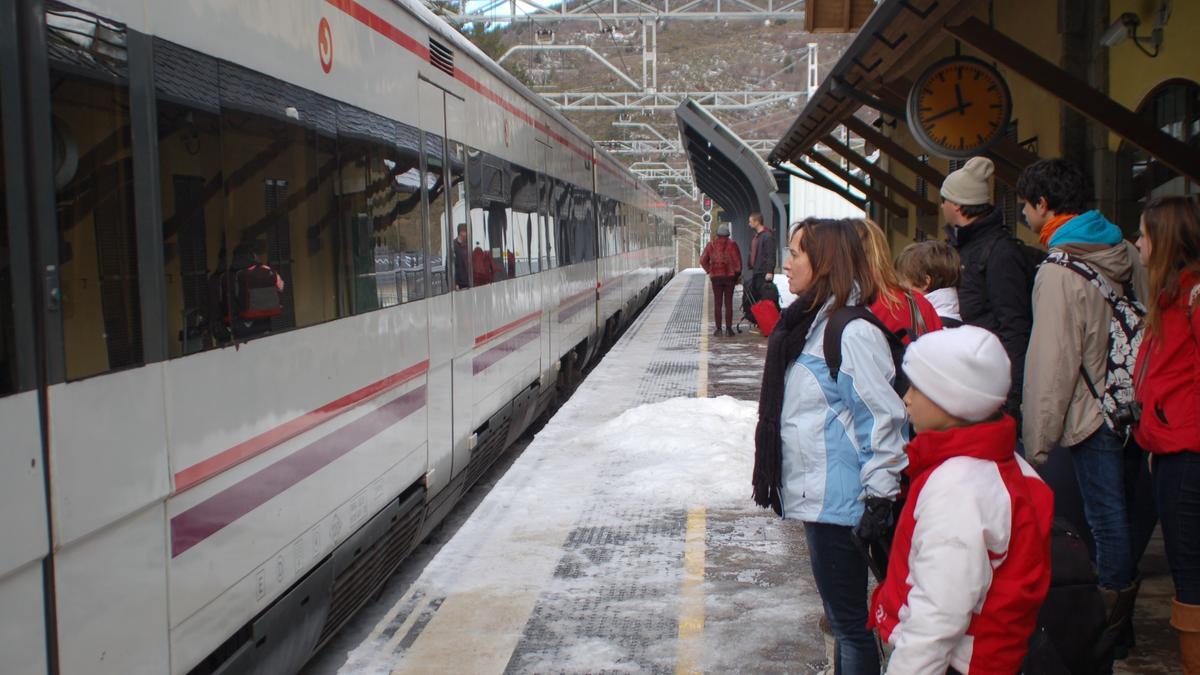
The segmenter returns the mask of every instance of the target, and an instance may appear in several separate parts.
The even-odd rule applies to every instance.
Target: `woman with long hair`
[[[893,263],[886,235],[880,226],[870,219],[854,220],[856,230],[862,240],[869,268],[878,289],[878,296],[869,309],[895,333],[901,335],[905,344],[928,332],[943,328],[941,320],[932,304],[918,291],[906,289],[903,285]]]
[[[1135,399],[1141,409],[1134,435],[1140,446],[1152,454],[1152,480],[1167,556],[1176,591],[1170,622],[1179,632],[1181,657],[1187,675],[1200,674],[1200,225],[1200,204],[1196,197],[1171,197],[1152,198],[1144,208],[1137,244],[1149,274],[1150,288],[1147,328],[1134,370]]]
[[[880,666],[875,640],[867,625],[867,563],[854,538],[873,539],[884,529],[900,487],[899,476],[907,462],[904,452],[905,407],[892,385],[896,374],[891,349],[881,329],[861,318],[848,322],[841,334],[842,365],[832,374],[824,358],[824,332],[830,317],[842,307],[871,305],[879,290],[857,230],[860,221],[809,218],[793,227],[784,267],[790,291],[799,297],[786,309],[769,340],[760,401],[753,483],[755,501],[786,518],[803,520],[812,570],[835,641],[834,668],[841,675],[878,675]]]

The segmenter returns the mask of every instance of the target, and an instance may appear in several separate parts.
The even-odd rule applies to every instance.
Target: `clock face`
[[[933,154],[955,158],[969,157],[978,154],[1004,135],[1009,125],[1012,111],[1011,94],[1001,75],[988,63],[969,57],[952,57],[933,64],[915,82],[908,98],[908,122],[911,133],[922,146]]]

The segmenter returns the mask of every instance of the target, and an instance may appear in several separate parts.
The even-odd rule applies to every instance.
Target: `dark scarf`
[[[777,515],[782,515],[781,493],[782,487],[782,449],[780,425],[787,367],[798,358],[802,351],[813,323],[821,308],[821,304],[812,310],[813,297],[810,292],[797,297],[783,313],[769,340],[760,394],[760,401],[755,439],[755,462],[752,479],[754,502],[760,506],[772,508]]]

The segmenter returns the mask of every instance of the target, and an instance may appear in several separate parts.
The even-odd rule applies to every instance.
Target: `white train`
[[[414,0],[29,0],[0,7],[0,124],[3,128],[0,280],[0,672],[81,674],[293,672],[358,608],[502,450],[577,376],[581,367],[673,273],[671,227],[659,198],[567,122]],[[242,274],[255,269],[272,283],[253,285]]]

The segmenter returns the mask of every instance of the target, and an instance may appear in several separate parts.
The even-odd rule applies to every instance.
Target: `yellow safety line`
[[[697,397],[706,398],[708,394],[708,334],[706,318],[709,314],[711,293],[710,282],[706,275],[702,304],[702,314],[699,321],[700,343],[698,370]]]
[[[705,605],[704,593],[706,512],[704,507],[693,507],[688,512],[684,557],[684,575],[681,593],[679,624],[676,674],[703,673]]]

